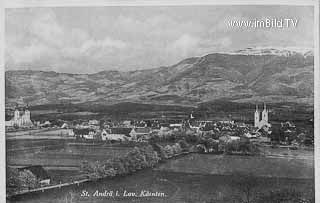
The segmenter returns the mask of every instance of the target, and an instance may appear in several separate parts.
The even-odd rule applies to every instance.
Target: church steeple
[[[257,127],[259,126],[260,118],[260,114],[258,109],[258,105],[256,103],[256,110],[254,116],[254,126]]]
[[[268,122],[268,111],[266,105],[266,103],[264,103],[264,109],[262,113],[262,120],[265,120],[263,121]]]
[[[268,121],[268,112],[269,112],[267,108],[265,101],[263,105],[263,110],[261,114],[261,120],[260,117],[260,113],[258,109],[258,105],[256,105],[256,110],[254,114],[254,126],[258,128],[261,128],[263,126],[268,126],[270,125]]]

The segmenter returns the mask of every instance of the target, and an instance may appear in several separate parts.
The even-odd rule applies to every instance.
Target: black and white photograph
[[[316,100],[319,69],[319,32],[319,5],[317,1],[301,1],[297,4],[253,3],[231,4],[226,1],[212,3],[166,4],[138,3],[73,4],[48,4],[42,3],[29,5],[27,1],[20,0],[19,5],[5,6],[4,11],[3,97],[5,120],[3,124],[3,146],[5,153],[5,201],[12,203],[129,203],[133,202],[152,203],[313,203],[318,202],[315,191],[316,123],[319,100]]]

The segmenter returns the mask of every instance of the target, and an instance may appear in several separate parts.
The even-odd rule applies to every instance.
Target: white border
[[[236,0],[5,0],[5,8],[11,8],[34,7],[65,7],[74,6],[78,7],[87,6],[93,7],[91,6],[158,6],[162,5],[166,6],[187,5],[316,5],[318,0],[267,0],[240,0],[242,1]]]
[[[0,70],[0,112],[2,112],[0,118],[0,164],[0,177],[2,177],[0,184],[0,202],[6,202],[5,165],[6,158],[5,155],[5,129],[4,125],[5,117],[5,84],[4,52],[4,44],[5,40],[4,29],[5,8],[45,7],[84,7],[107,6],[172,6],[183,5],[187,6],[204,5],[278,5],[289,5],[314,6],[314,110],[315,160],[315,187],[316,191],[315,198],[316,202],[320,202],[320,194],[319,190],[320,186],[319,177],[320,162],[317,158],[320,154],[320,149],[317,148],[320,146],[320,139],[318,135],[320,131],[320,106],[319,108],[320,100],[320,95],[319,91],[320,89],[319,52],[319,0],[295,0],[291,1],[287,0],[241,0],[243,1],[235,0],[5,0],[0,2]]]
[[[320,146],[320,138],[318,137],[320,130],[320,114],[319,110],[320,110],[319,106],[320,102],[320,85],[319,56],[319,6],[319,1],[316,1],[314,8],[314,45],[315,43],[314,50],[314,135],[315,141],[314,139],[315,147],[314,155],[315,179],[315,202],[319,202],[320,198],[320,182],[319,177],[320,161],[318,158],[320,155],[320,149],[317,147]]]
[[[5,117],[5,79],[4,54],[4,44],[5,38],[4,40],[5,18],[4,4],[1,0],[0,3],[0,113],[1,111],[0,120],[0,176],[5,177],[6,177],[6,168],[5,170],[6,162],[5,131],[5,123],[4,125]],[[6,178],[3,178],[0,182],[0,202],[5,202],[6,194]]]

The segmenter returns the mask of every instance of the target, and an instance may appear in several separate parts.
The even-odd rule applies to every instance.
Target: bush
[[[200,142],[200,138],[196,135],[194,134],[190,134],[192,135],[186,135],[186,142],[193,144],[196,144]]]
[[[28,170],[24,170],[20,171],[17,169],[7,167],[7,187],[12,188],[14,188],[19,191],[24,190],[37,188],[39,185],[40,187],[39,182],[35,175],[30,171]]]
[[[131,151],[127,153],[124,157],[120,157],[112,158],[103,163],[97,162],[92,163],[85,166],[83,168],[87,169],[88,172],[95,174],[95,177],[112,177],[118,175],[122,175],[134,172],[141,169],[149,167],[153,167],[160,159],[157,152],[152,149],[154,148],[150,145],[140,148],[136,147]]]
[[[173,145],[172,148],[174,154],[178,154],[182,152],[182,150],[179,144],[177,143]]]
[[[184,140],[179,140],[179,142],[178,142],[181,148],[183,149],[187,149],[189,147],[188,143]]]
[[[225,148],[225,152],[228,153],[237,152],[241,152],[247,154],[255,154],[259,152],[258,147],[254,144],[248,141],[232,141],[227,143],[226,142]]]
[[[166,145],[163,149],[163,151],[165,158],[169,158],[174,155],[174,153],[173,149],[170,145]]]

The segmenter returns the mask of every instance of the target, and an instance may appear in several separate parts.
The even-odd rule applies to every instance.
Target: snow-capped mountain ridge
[[[258,47],[250,47],[242,49],[229,52],[221,52],[219,53],[232,54],[237,55],[235,54],[244,55],[271,55],[286,56],[290,56],[298,54],[300,54],[304,56],[313,56],[314,54],[313,49],[308,47],[264,47],[260,47],[256,46]]]
[[[7,71],[5,76],[6,84],[6,104],[12,104],[17,103],[35,105],[60,103],[66,101],[74,103],[94,102],[99,103],[115,103],[125,101],[187,105],[193,105],[200,102],[211,101],[224,98],[233,101],[241,101],[248,102],[256,101],[262,98],[271,102],[286,101],[312,103],[313,99],[314,60],[312,51],[298,52],[291,50],[270,48],[259,49],[248,48],[232,53],[213,53],[200,57],[193,57],[185,59],[171,66],[151,69],[125,72],[117,71],[104,71],[93,74],[73,74],[39,71]]]

